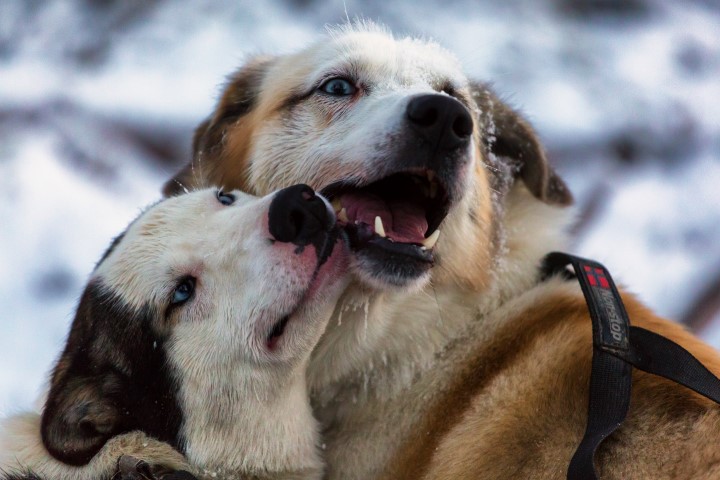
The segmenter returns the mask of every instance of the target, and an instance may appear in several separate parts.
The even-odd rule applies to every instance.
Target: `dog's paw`
[[[173,471],[161,466],[152,466],[144,461],[128,455],[122,455],[118,461],[118,469],[117,474],[113,479],[120,480],[199,480],[189,472],[183,470]]]

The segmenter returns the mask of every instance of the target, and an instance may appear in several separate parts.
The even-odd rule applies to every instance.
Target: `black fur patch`
[[[42,417],[42,436],[45,446],[52,455],[63,462],[74,465],[85,465],[102,447],[108,439],[122,433],[138,429],[181,450],[179,435],[181,415],[176,396],[176,386],[167,362],[163,338],[155,327],[159,313],[149,306],[135,310],[126,305],[119,296],[109,290],[97,279],[88,285],[81,299],[65,349],[53,373],[50,392]]]

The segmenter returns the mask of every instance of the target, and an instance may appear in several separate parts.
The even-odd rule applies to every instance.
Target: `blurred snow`
[[[6,0],[0,4],[0,266],[5,274],[0,279],[0,415],[32,405],[63,343],[76,301],[87,275],[111,239],[148,203],[158,198],[161,183],[188,158],[192,129],[210,111],[224,77],[252,53],[292,51],[322,36],[326,24],[338,24],[358,15],[385,24],[398,35],[410,34],[433,38],[455,53],[473,77],[493,81],[497,90],[526,113],[538,129],[555,164],[573,188],[583,215],[576,246],[579,253],[603,261],[617,277],[660,313],[680,320],[720,271],[720,75],[720,7],[711,1],[633,0],[537,0],[414,2],[283,0],[260,2],[215,2],[208,0]],[[720,314],[702,334],[715,346],[720,346]]]

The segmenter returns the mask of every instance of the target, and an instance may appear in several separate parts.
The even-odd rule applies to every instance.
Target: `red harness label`
[[[595,327],[599,329],[599,339],[601,347],[618,350],[627,350],[629,345],[628,336],[629,322],[620,297],[608,271],[598,264],[590,264],[579,261],[582,271],[576,273],[581,284],[590,294],[585,296],[590,308],[594,310],[597,314],[599,321],[594,323]]]

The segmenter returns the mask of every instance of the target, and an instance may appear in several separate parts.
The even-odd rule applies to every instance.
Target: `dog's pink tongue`
[[[421,243],[428,226],[424,209],[417,205],[399,200],[386,201],[379,197],[368,193],[346,193],[340,199],[341,205],[345,208],[350,223],[360,222],[374,227],[376,216],[380,216],[387,237],[397,242],[408,243]]]

